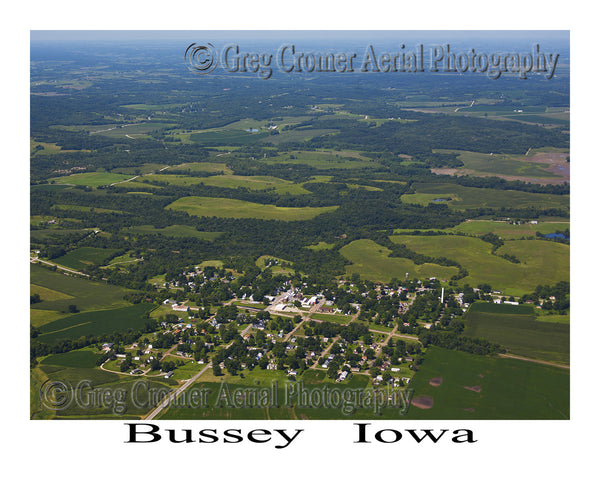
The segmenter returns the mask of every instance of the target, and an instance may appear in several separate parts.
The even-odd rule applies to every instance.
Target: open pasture
[[[157,228],[152,225],[138,225],[140,226],[129,227],[123,230],[133,234],[155,234],[172,237],[180,238],[191,237],[211,241],[220,236],[223,232],[212,232],[198,231],[193,227],[186,225],[172,225],[162,228]]]
[[[124,181],[132,177],[130,175],[102,172],[87,172],[85,173],[79,173],[66,176],[50,178],[50,182],[54,181],[56,184],[71,185],[77,185],[93,187],[105,186]]]
[[[547,234],[570,228],[570,222],[540,222],[536,224],[532,224],[529,222],[516,225],[503,221],[481,220],[469,220],[449,229],[450,231],[459,232],[472,235],[483,235],[487,233],[493,233],[504,239],[518,239],[524,237],[536,236],[536,232]]]
[[[200,184],[224,188],[246,188],[252,190],[273,190],[279,194],[289,194],[293,195],[306,194],[311,193],[302,187],[302,185],[271,176],[243,176],[227,174],[228,175],[217,175],[206,177],[196,177],[181,175],[168,175],[147,175],[136,180],[136,182],[153,181],[165,182],[171,185],[178,185],[183,186]]]
[[[460,280],[461,284],[476,286],[481,283],[486,283],[508,295],[520,295],[533,291],[538,284],[553,284],[562,280],[569,281],[569,245],[539,240],[516,240],[508,242],[497,250],[497,256],[491,253],[492,245],[477,238],[452,235],[428,236],[404,235],[394,235],[389,238],[395,243],[404,244],[409,248],[419,253],[435,257],[445,257],[458,262],[469,271],[469,275]],[[516,256],[522,263],[516,264],[498,256],[505,253]]]
[[[461,210],[472,208],[488,207],[495,208],[524,208],[528,207],[545,208],[556,208],[569,209],[569,195],[557,195],[525,192],[512,190],[503,190],[469,187],[450,184],[421,183],[413,185],[416,193],[403,195],[401,198],[403,202],[408,203],[428,204],[438,198],[452,198],[448,203],[451,208]],[[419,196],[426,193],[426,196]]]
[[[350,154],[348,152],[318,151],[292,151],[292,152],[279,155],[276,157],[270,157],[263,159],[259,159],[261,162],[269,164],[291,164],[308,165],[320,170],[337,169],[351,169],[374,168],[378,166],[378,164],[366,158],[354,153]]]
[[[329,212],[335,210],[338,206],[326,207],[278,207],[274,205],[253,203],[235,199],[191,196],[193,197],[182,197],[164,208],[182,211],[197,216],[232,218],[253,218],[265,220],[280,220],[284,221],[305,220],[311,219],[320,214]]]
[[[418,278],[433,277],[449,279],[459,271],[456,267],[447,267],[429,263],[417,265],[411,260],[404,258],[389,257],[391,251],[371,240],[363,239],[354,241],[340,249],[340,253],[353,264],[346,266],[346,274],[359,273],[362,279],[374,281],[388,282],[393,278],[403,278],[408,272],[411,278]]]

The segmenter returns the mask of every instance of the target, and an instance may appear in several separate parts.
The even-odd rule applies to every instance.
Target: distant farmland
[[[445,257],[456,261],[468,269],[469,275],[459,282],[474,285],[486,283],[508,295],[520,295],[533,291],[538,284],[552,284],[562,280],[569,281],[569,245],[541,240],[521,240],[507,241],[504,246],[499,248],[496,255],[491,254],[492,245],[477,238],[452,235],[430,236],[408,235],[394,235],[389,238],[395,243],[404,244],[409,248],[419,253],[435,257]],[[508,254],[516,256],[521,263],[515,264],[497,255]]]
[[[460,209],[485,207],[496,208],[506,207],[523,208],[528,207],[569,209],[569,195],[557,195],[525,192],[512,190],[498,190],[482,188],[468,187],[452,184],[413,184],[416,193],[403,195],[401,200],[405,203],[427,204],[438,198],[442,199],[449,198],[448,204],[451,208]]]
[[[427,277],[450,278],[458,272],[457,267],[449,267],[428,263],[417,265],[411,260],[404,258],[389,257],[391,251],[371,240],[361,239],[350,243],[340,249],[340,253],[353,264],[345,267],[348,274],[359,273],[361,278],[366,280],[388,282],[393,278],[402,278],[407,272],[412,277],[422,278]]]
[[[326,207],[278,207],[274,205],[264,204],[260,204],[234,199],[192,196],[180,198],[166,207],[165,208],[183,211],[196,216],[218,217],[231,218],[253,218],[267,220],[281,220],[285,221],[304,220],[311,219],[320,214],[335,210],[338,206]]]
[[[242,130],[221,130],[217,131],[209,131],[190,134],[190,140],[193,142],[208,145],[244,145],[256,142],[269,135],[267,132],[253,133]]]
[[[213,240],[222,234],[222,232],[212,232],[198,231],[193,227],[186,225],[172,225],[162,228],[157,228],[151,225],[138,225],[140,226],[129,227],[123,230],[126,232],[138,234],[155,234],[179,238],[191,237],[198,238],[209,241]]]
[[[179,185],[183,186],[200,184],[225,188],[247,188],[251,190],[263,190],[272,189],[279,194],[290,194],[292,195],[305,194],[311,193],[298,184],[271,176],[258,176],[222,175],[217,175],[206,177],[197,177],[181,175],[169,175],[161,174],[159,175],[147,175],[136,180],[136,183],[141,182],[152,181],[165,182],[172,185]]]
[[[57,184],[78,185],[94,187],[110,185],[110,184],[124,181],[132,177],[129,175],[101,172],[88,172],[84,173],[80,173],[62,177],[56,177],[49,180],[53,181]]]

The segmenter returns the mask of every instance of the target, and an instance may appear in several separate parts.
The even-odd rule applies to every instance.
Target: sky
[[[68,41],[135,41],[164,39],[165,40],[186,40],[199,34],[215,39],[226,39],[234,35],[250,39],[254,38],[280,40],[284,37],[296,39],[311,39],[318,35],[320,39],[334,38],[339,39],[350,38],[356,40],[380,40],[401,34],[403,38],[426,41],[441,38],[450,40],[455,39],[524,40],[533,38],[542,41],[550,41],[569,42],[569,30],[442,30],[438,31],[430,30],[406,30],[402,31],[378,30],[293,30],[289,31],[277,30],[199,30],[195,31],[187,30],[31,30],[30,35],[31,42]]]

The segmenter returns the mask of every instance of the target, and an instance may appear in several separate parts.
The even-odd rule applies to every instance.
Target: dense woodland
[[[541,185],[492,177],[442,176],[431,173],[432,167],[460,167],[462,163],[457,154],[435,152],[440,148],[490,153],[523,154],[531,147],[569,147],[569,133],[563,127],[534,125],[476,117],[430,113],[402,107],[402,103],[428,92],[426,101],[452,106],[459,102],[470,102],[474,90],[494,103],[498,110],[529,108],[536,111],[570,104],[568,79],[557,78],[551,91],[540,87],[541,77],[522,82],[510,77],[502,79],[502,94],[497,93],[499,84],[484,77],[464,75],[459,83],[428,74],[417,77],[362,76],[275,76],[268,81],[256,78],[219,75],[196,78],[185,74],[178,45],[169,45],[123,62],[107,53],[130,54],[128,46],[101,46],[85,52],[47,46],[32,50],[31,138],[41,144],[31,152],[31,215],[58,218],[58,228],[53,230],[43,223],[32,223],[32,249],[38,249],[41,256],[52,260],[80,247],[116,249],[111,258],[130,252],[145,259],[122,269],[103,269],[91,263],[81,270],[92,276],[135,289],[152,290],[146,280],[156,275],[178,276],[186,267],[214,258],[239,271],[250,272],[256,258],[267,253],[291,262],[295,270],[322,284],[342,275],[347,261],[338,250],[356,239],[371,239],[391,250],[391,256],[409,258],[417,264],[428,262],[459,268],[458,279],[469,274],[458,261],[421,255],[388,239],[394,229],[445,229],[469,219],[511,217],[533,220],[545,216],[568,218],[568,209],[511,206],[453,209],[444,203],[423,205],[403,203],[400,196],[414,192],[414,184],[433,183],[474,187],[486,194],[497,190],[560,195],[569,195],[569,184]],[[310,194],[294,195],[277,193],[276,189],[225,188],[201,184],[181,186],[159,180],[170,171],[156,171],[152,180],[141,180],[136,189],[149,195],[131,195],[125,186],[53,186],[56,177],[85,172],[114,172],[127,166],[136,175],[145,164],[175,165],[216,160],[218,141],[182,142],[174,133],[219,127],[250,117],[261,124],[282,122],[285,116],[289,124],[258,142],[227,140],[236,151],[222,159],[234,175],[275,177],[303,185]],[[311,220],[293,221],[199,217],[164,207],[187,196],[227,198],[282,207],[338,207]],[[262,162],[296,151],[312,152],[322,149],[359,150],[370,162],[360,169],[321,168],[291,161]],[[145,225],[161,228],[182,224],[201,232],[220,232],[213,240],[131,232],[130,228]],[[116,128],[141,121],[150,127],[142,137],[96,134],[101,126],[116,124]],[[319,132],[309,140],[276,141],[277,137],[309,129]],[[179,174],[201,179],[221,172],[179,170]],[[305,247],[322,241],[332,245],[330,249],[312,250]],[[43,143],[56,144],[61,150],[45,153]],[[89,81],[91,86],[69,87],[70,83]],[[395,121],[364,121],[357,115]],[[332,177],[327,181],[309,181],[316,175]],[[350,183],[359,183],[365,188],[348,188]],[[84,229],[97,229],[102,232],[91,235]]]

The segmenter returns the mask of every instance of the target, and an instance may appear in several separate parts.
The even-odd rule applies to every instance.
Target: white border
[[[283,2],[229,2],[223,7],[197,2],[127,2],[108,0],[93,3],[69,1],[31,2],[12,7],[3,14],[11,27],[3,31],[5,79],[3,78],[6,108],[3,114],[5,185],[2,193],[5,225],[3,290],[9,309],[5,317],[4,372],[7,381],[2,398],[10,446],[4,457],[21,471],[59,478],[118,476],[200,475],[215,474],[256,478],[287,476],[293,478],[349,474],[354,478],[377,475],[444,477],[526,478],[527,474],[542,478],[563,478],[588,465],[593,473],[594,438],[588,433],[598,421],[595,404],[595,360],[591,355],[597,335],[597,316],[591,305],[593,283],[597,268],[597,248],[594,241],[595,211],[597,172],[597,133],[595,128],[597,72],[595,52],[593,13],[563,2],[527,3],[516,0],[490,4],[479,2],[421,2],[409,5],[404,2],[331,2],[315,1],[287,4]],[[271,447],[171,445],[125,445],[126,430],[122,422],[29,422],[28,356],[27,351],[28,328],[20,325],[26,306],[27,274],[22,274],[28,253],[27,214],[24,205],[28,205],[28,105],[29,89],[28,42],[30,29],[279,29],[412,29],[532,29],[571,29],[572,89],[572,231],[572,358],[571,421],[558,422],[529,421],[433,422],[409,422],[417,428],[473,428],[479,441],[476,445],[419,446],[405,441],[392,445],[353,445],[348,435],[348,425],[340,422],[271,422],[266,428],[306,428],[308,441],[298,448],[276,451]],[[267,422],[216,422],[227,428],[264,427]],[[18,324],[18,340],[12,331]],[[197,422],[184,422],[195,429]],[[16,171],[17,182],[11,181]]]

